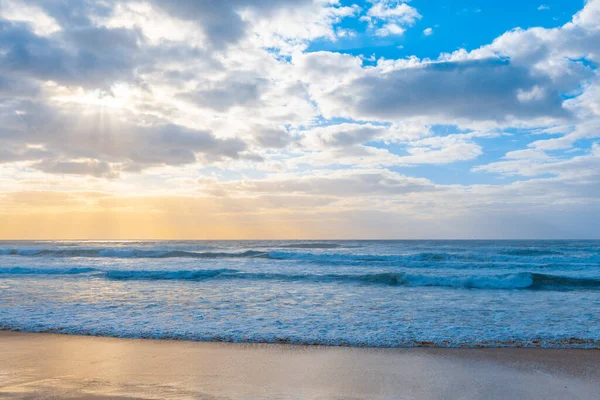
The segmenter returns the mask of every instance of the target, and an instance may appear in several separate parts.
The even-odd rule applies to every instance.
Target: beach
[[[9,332],[0,332],[0,398],[17,399],[170,399],[478,399],[594,399],[600,391],[600,351],[577,349],[449,349],[431,348],[385,349],[265,344],[245,344],[110,338],[68,335]]]
[[[597,399],[600,392],[600,241],[208,241],[38,242],[0,242],[0,399],[313,399],[317,400],[342,399]]]

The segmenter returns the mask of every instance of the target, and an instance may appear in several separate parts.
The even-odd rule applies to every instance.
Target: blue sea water
[[[600,347],[600,241],[190,241],[64,242],[0,242],[0,328],[37,332],[53,332],[109,336],[243,342],[274,342],[355,346],[400,347],[423,346]]]

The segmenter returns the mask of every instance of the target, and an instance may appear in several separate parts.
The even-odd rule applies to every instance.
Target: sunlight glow
[[[123,83],[116,83],[107,90],[100,89],[86,90],[82,88],[72,91],[68,94],[55,97],[54,100],[66,103],[75,103],[94,108],[100,107],[104,109],[111,109],[118,110],[126,108],[131,93],[128,85]]]

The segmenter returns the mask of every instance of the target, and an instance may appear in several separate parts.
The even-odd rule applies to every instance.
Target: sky
[[[0,239],[545,239],[600,238],[600,0],[408,0],[145,0],[0,0]]]

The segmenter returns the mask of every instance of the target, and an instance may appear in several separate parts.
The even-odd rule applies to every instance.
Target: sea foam
[[[0,242],[0,328],[33,331],[50,331],[111,336],[244,342],[264,342],[394,347],[405,346],[475,346],[600,347],[600,242],[588,241],[405,241],[308,241],[140,242],[14,242]]]

